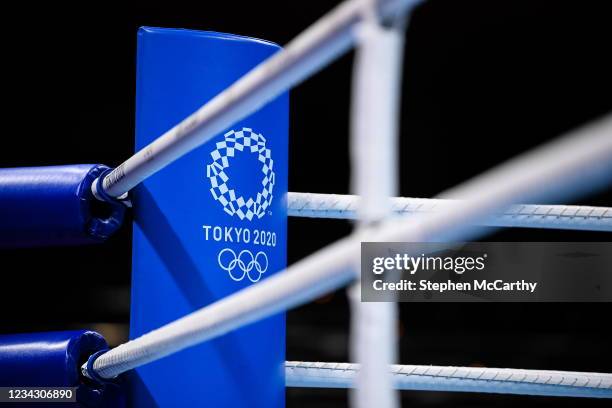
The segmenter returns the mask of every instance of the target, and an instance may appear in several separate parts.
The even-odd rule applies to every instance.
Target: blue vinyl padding
[[[71,165],[0,169],[0,247],[28,247],[58,245],[75,245],[101,242],[105,240],[118,229],[122,222],[125,210],[123,205],[118,203],[101,203],[91,194],[91,184],[108,167],[95,164]]]
[[[61,404],[53,403],[52,406],[89,407],[121,407],[125,405],[122,389],[119,384],[107,384],[102,386],[84,381],[80,374],[80,367],[92,353],[108,348],[106,341],[101,335],[92,331],[79,330],[75,331],[66,331],[0,335],[0,387],[77,387],[76,394],[78,404],[71,403]]]
[[[289,103],[288,92],[280,96],[150,177],[134,189],[131,196],[134,212],[130,337],[135,338],[183,316],[268,278],[286,267],[287,216],[285,199],[288,185],[288,153]],[[133,407],[223,407],[284,408],[285,314],[280,313],[198,345],[137,368],[126,375]],[[217,95],[262,61],[279,51],[280,47],[267,41],[224,33],[144,27],[138,32],[136,112],[136,149],[141,149]]]

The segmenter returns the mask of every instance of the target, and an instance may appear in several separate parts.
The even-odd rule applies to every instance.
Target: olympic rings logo
[[[259,281],[268,268],[269,263],[267,256],[264,252],[260,251],[253,255],[253,253],[247,249],[243,250],[237,254],[231,248],[225,248],[218,253],[218,264],[223,270],[227,271],[231,279],[235,281],[241,281],[246,277],[253,283]],[[237,268],[238,272],[234,272]]]

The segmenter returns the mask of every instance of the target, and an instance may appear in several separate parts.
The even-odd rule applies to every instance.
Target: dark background
[[[612,13],[602,2],[550,1],[431,0],[417,8],[407,32],[400,154],[402,195],[427,198],[564,131],[612,110],[612,64],[608,56],[612,48]],[[143,2],[119,5],[99,2],[68,6],[23,4],[15,10],[3,9],[3,134],[0,155],[1,167],[77,163],[104,163],[113,167],[133,153],[136,30],[142,25],[215,30],[260,37],[284,44],[331,8],[331,2],[171,2]],[[406,304],[401,307],[400,335],[401,363],[409,364],[465,365],[612,372],[612,356],[610,327],[612,304]],[[89,327],[102,331],[114,345],[127,337],[130,273],[130,228],[125,227],[106,244],[92,247],[1,251],[0,333]],[[346,193],[348,188],[348,116],[352,53],[292,91],[290,191]],[[346,361],[349,314],[344,290],[288,313],[288,360]],[[404,404],[414,406],[606,406],[605,401],[422,392],[402,392]],[[351,227],[346,221],[290,220],[289,253],[291,263],[349,232]],[[610,234],[598,233],[512,229],[495,234],[488,240],[565,241],[610,240]],[[288,389],[287,406],[345,407],[345,390]],[[580,204],[611,205],[611,191],[582,199]]]

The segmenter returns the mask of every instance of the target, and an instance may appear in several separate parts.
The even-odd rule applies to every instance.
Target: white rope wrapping
[[[404,33],[399,27],[385,28],[380,24],[375,8],[376,0],[362,0],[364,8],[364,21],[356,27],[358,42],[354,60],[351,105],[351,187],[362,199],[358,215],[359,221],[355,228],[355,234],[362,234],[366,240],[368,227],[392,215],[387,198],[396,194],[398,184],[396,154],[398,146],[399,100],[401,86],[403,43]],[[399,408],[399,395],[393,388],[388,366],[397,360],[397,306],[395,302],[361,302],[361,283],[359,278],[348,290],[351,318],[351,329],[349,345],[351,360],[360,363],[361,369],[356,380],[356,387],[350,394],[350,406],[354,408]],[[358,257],[354,265],[356,271],[361,270]]]
[[[612,398],[612,374],[518,369],[414,365],[391,365],[390,369],[395,387],[402,390],[454,391],[530,395],[577,397]],[[291,387],[344,388],[352,388],[360,366],[355,364],[341,363],[301,362],[287,361],[285,366],[286,386]]]
[[[612,231],[612,207],[605,207],[562,205],[516,204],[498,214],[481,221],[482,225],[497,227],[514,227],[564,229],[598,231]],[[354,195],[347,195],[308,193],[289,192],[287,201],[288,207],[288,215],[296,217],[344,219],[356,219],[358,210],[360,198]],[[440,211],[444,206],[453,205],[455,200],[395,197],[390,199],[393,212],[399,215],[410,215]]]
[[[513,203],[528,200],[567,199],[602,187],[612,181],[612,115],[573,132],[566,136],[518,157],[479,176],[451,190],[447,194],[463,199],[452,206],[445,207],[443,211],[390,220],[370,230],[369,239],[374,242],[420,242],[468,239],[484,233],[481,229],[474,229],[472,224]],[[290,266],[286,270],[175,321],[119,346],[98,357],[93,363],[93,370],[102,378],[112,378],[126,371],[210,339],[260,319],[302,304],[345,285],[355,277],[353,266],[360,253],[359,237],[349,236]],[[86,364],[81,370],[87,375]]]
[[[128,159],[116,168],[102,180],[102,187],[107,194],[114,197],[119,197],[155,173],[182,156],[201,145],[237,121],[256,111],[270,101],[308,77],[347,51],[354,42],[353,28],[361,19],[361,0],[348,0],[338,6],[294,39],[283,49],[264,61],[196,111]],[[393,16],[406,13],[421,0],[377,0],[376,4],[382,16]],[[96,195],[95,186],[101,183],[92,184],[94,195]]]

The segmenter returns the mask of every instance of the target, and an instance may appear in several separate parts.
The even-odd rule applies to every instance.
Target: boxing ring
[[[132,304],[129,341],[110,350],[101,335],[88,331],[0,335],[0,386],[76,387],[78,404],[89,406],[284,406],[284,387],[351,388],[352,407],[399,407],[398,390],[424,390],[599,398],[612,398],[612,374],[500,368],[398,365],[396,347],[397,303],[367,303],[360,300],[359,259],[361,242],[448,242],[477,239],[491,231],[481,226],[563,229],[612,232],[612,208],[531,203],[569,200],[608,187],[612,181],[612,116],[606,116],[521,155],[431,199],[397,197],[397,130],[404,30],[416,0],[347,0],[283,48],[265,41],[228,34],[144,27],[138,34],[136,153],[115,168],[87,164],[0,170],[1,247],[19,247],[103,243],[121,226],[126,210],[134,213]],[[351,112],[351,195],[288,192],[288,90],[354,47],[356,51]],[[351,363],[286,361],[284,355],[285,311],[347,286],[351,308]],[[288,217],[355,219],[354,233],[287,267],[286,258],[286,221]]]

